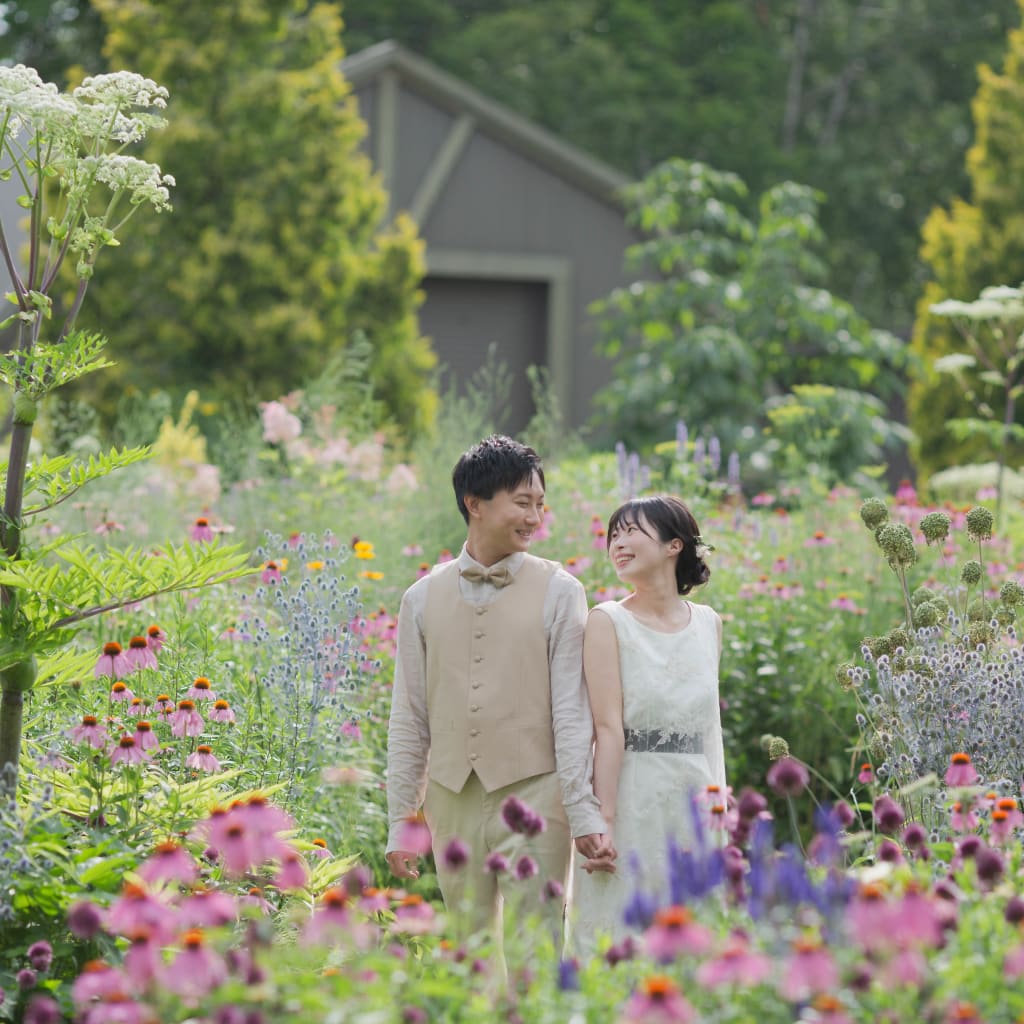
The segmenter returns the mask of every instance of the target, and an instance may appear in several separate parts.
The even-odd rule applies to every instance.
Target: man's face
[[[544,490],[538,475],[534,474],[511,490],[497,491],[491,499],[469,498],[467,503],[479,542],[497,559],[511,553],[528,550],[534,533],[544,520]]]

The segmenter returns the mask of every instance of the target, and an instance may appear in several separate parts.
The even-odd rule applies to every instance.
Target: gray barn
[[[440,361],[463,383],[483,364],[491,344],[514,376],[516,392],[506,430],[522,428],[532,410],[524,370],[531,364],[546,366],[568,425],[576,427],[588,421],[594,392],[610,378],[610,364],[595,354],[596,326],[586,308],[624,282],[624,249],[639,238],[626,224],[617,192],[629,179],[389,40],[348,57],[342,65],[368,127],[367,148],[390,196],[390,213],[406,210],[417,223],[426,245],[427,274],[420,318],[422,332],[431,337]]]

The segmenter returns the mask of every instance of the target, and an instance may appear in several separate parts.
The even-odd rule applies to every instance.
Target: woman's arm
[[[608,614],[595,608],[588,617],[584,641],[584,669],[595,728],[594,790],[609,831],[613,828],[617,805],[619,777],[623,761],[624,745],[622,695],[618,646],[614,626]]]

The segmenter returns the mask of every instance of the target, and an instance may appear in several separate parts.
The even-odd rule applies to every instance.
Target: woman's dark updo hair
[[[682,540],[683,546],[675,566],[678,593],[684,596],[694,588],[707,582],[711,575],[709,566],[698,554],[697,547],[702,543],[698,524],[690,511],[682,501],[674,496],[663,495],[630,499],[619,507],[611,516],[608,523],[606,547],[610,549],[613,531],[622,526],[634,525],[650,537],[650,532],[644,528],[643,520],[656,530],[660,541],[666,543],[674,539]]]

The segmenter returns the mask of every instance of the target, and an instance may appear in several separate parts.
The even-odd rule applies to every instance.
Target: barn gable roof
[[[486,132],[510,147],[530,157],[578,187],[605,201],[615,201],[617,192],[632,180],[623,173],[572,145],[421,57],[415,55],[393,40],[387,40],[346,57],[341,64],[343,73],[355,89],[366,86],[385,73],[395,75],[415,91],[455,115],[471,115]]]

